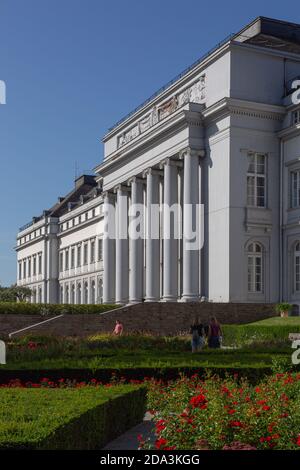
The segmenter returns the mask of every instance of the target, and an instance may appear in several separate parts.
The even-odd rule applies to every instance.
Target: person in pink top
[[[115,328],[114,329],[113,334],[115,334],[117,336],[121,336],[123,332],[123,327],[122,323],[118,320],[116,320]]]

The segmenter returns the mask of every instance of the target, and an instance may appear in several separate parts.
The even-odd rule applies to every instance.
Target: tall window
[[[28,277],[31,277],[31,258],[29,258],[28,261]]]
[[[77,304],[81,304],[81,284],[80,281],[77,285]]]
[[[103,241],[102,239],[98,239],[98,261],[102,261],[103,259]]]
[[[38,257],[38,274],[42,274],[42,254],[39,254]]]
[[[65,252],[65,270],[68,270],[69,268],[69,252],[68,248]]]
[[[33,259],[33,276],[36,276],[36,256],[34,256]]]
[[[296,245],[295,244],[294,257],[294,286],[295,292],[300,292],[300,244],[298,241]]]
[[[91,283],[91,302],[89,303],[94,304],[95,304],[96,298],[96,288],[95,281],[94,279]]]
[[[73,246],[71,249],[71,268],[72,270],[75,266],[75,249]]]
[[[264,286],[263,285],[263,251],[262,246],[258,243],[251,243],[248,247],[248,293],[263,293]]]
[[[263,154],[253,153],[249,153],[248,156],[247,186],[247,205],[257,207],[266,207],[266,156]]]
[[[23,263],[23,277],[25,280],[26,276],[26,260],[24,260]]]
[[[95,262],[95,240],[93,240],[91,241],[90,250],[91,250],[90,253],[90,262],[93,263]]]
[[[19,265],[19,274],[18,275],[20,281],[22,278],[22,264],[20,261],[18,267]]]
[[[83,260],[83,264],[86,265],[88,264],[88,244],[86,243],[85,242],[84,247]]]
[[[84,304],[88,304],[88,282],[84,282],[84,298],[83,302]]]
[[[63,270],[63,252],[60,252],[59,257],[59,267],[61,273]]]
[[[76,285],[72,284],[71,289],[71,304],[75,304],[75,286]]]
[[[80,267],[81,265],[81,245],[78,245],[77,250],[77,267]]]
[[[296,171],[291,171],[290,176],[290,204],[291,208],[295,208],[300,207],[300,170],[294,170]]]

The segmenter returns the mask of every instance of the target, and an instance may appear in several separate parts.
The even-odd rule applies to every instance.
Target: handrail
[[[14,335],[18,333],[22,332],[40,325],[51,321],[55,320],[64,316],[64,314],[63,314],[56,316],[38,323],[32,325],[21,329],[8,334],[9,338],[10,338]]]

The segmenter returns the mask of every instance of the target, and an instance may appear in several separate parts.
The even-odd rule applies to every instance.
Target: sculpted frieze
[[[202,103],[205,99],[205,90],[206,84],[205,79],[205,75],[202,75],[197,81],[187,88],[179,93],[174,95],[165,102],[158,106],[154,106],[150,112],[139,121],[135,125],[118,136],[118,149],[135,138],[139,135],[143,133],[160,121],[164,119],[183,106],[188,103]]]

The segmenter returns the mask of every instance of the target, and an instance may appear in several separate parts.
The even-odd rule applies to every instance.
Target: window
[[[87,222],[88,218],[88,212],[86,212],[85,215],[85,219]]]
[[[65,303],[68,304],[69,304],[69,285],[66,285],[65,292]]]
[[[103,303],[103,280],[102,278],[98,278],[98,290],[97,299],[97,303]]]
[[[31,277],[31,258],[29,258],[28,261],[28,277]]]
[[[297,124],[299,124],[300,122],[300,110],[295,110],[297,111],[292,112],[292,125]]]
[[[95,215],[95,209],[93,209],[92,212],[92,216],[94,219]]]
[[[34,256],[33,259],[33,276],[36,276],[36,256]]]
[[[85,242],[84,247],[83,260],[83,264],[86,265],[88,264],[88,244],[86,243]]]
[[[72,270],[75,266],[75,249],[73,246],[71,249],[71,268]]]
[[[42,303],[42,288],[40,287],[38,287],[38,303]]]
[[[81,265],[81,245],[78,245],[77,250],[77,267],[80,267]]]
[[[38,274],[42,274],[42,256],[40,253],[38,256]]]
[[[18,277],[20,281],[22,278],[22,265],[20,261],[18,265],[19,270]]]
[[[81,283],[78,283],[77,286],[77,304],[81,304]]]
[[[248,293],[263,293],[263,251],[262,246],[258,243],[251,243],[248,247]]]
[[[291,171],[290,176],[290,204],[291,208],[295,208],[300,207],[300,170],[294,170],[296,171]]]
[[[26,276],[26,260],[24,260],[23,263],[23,277],[25,280]]]
[[[247,205],[255,207],[266,207],[266,156],[262,154],[253,153],[249,153],[248,156],[247,186]]]
[[[294,289],[296,293],[300,292],[300,242],[297,242],[295,246],[294,255]]]
[[[96,287],[94,279],[91,284],[91,302],[89,303],[94,304],[95,304],[96,296]]]
[[[59,267],[61,273],[63,270],[63,252],[60,252],[59,257]]]
[[[76,285],[72,284],[71,289],[71,304],[75,304],[75,286]]]
[[[95,262],[95,242],[93,239],[91,242],[90,251],[91,249],[90,254],[90,262],[93,263]]]
[[[69,250],[66,250],[65,253],[65,270],[68,270],[69,268]]]
[[[98,261],[102,261],[103,259],[103,241],[102,239],[98,239]]]
[[[84,299],[83,303],[86,304],[88,304],[88,282],[86,282],[88,281],[84,282]]]

